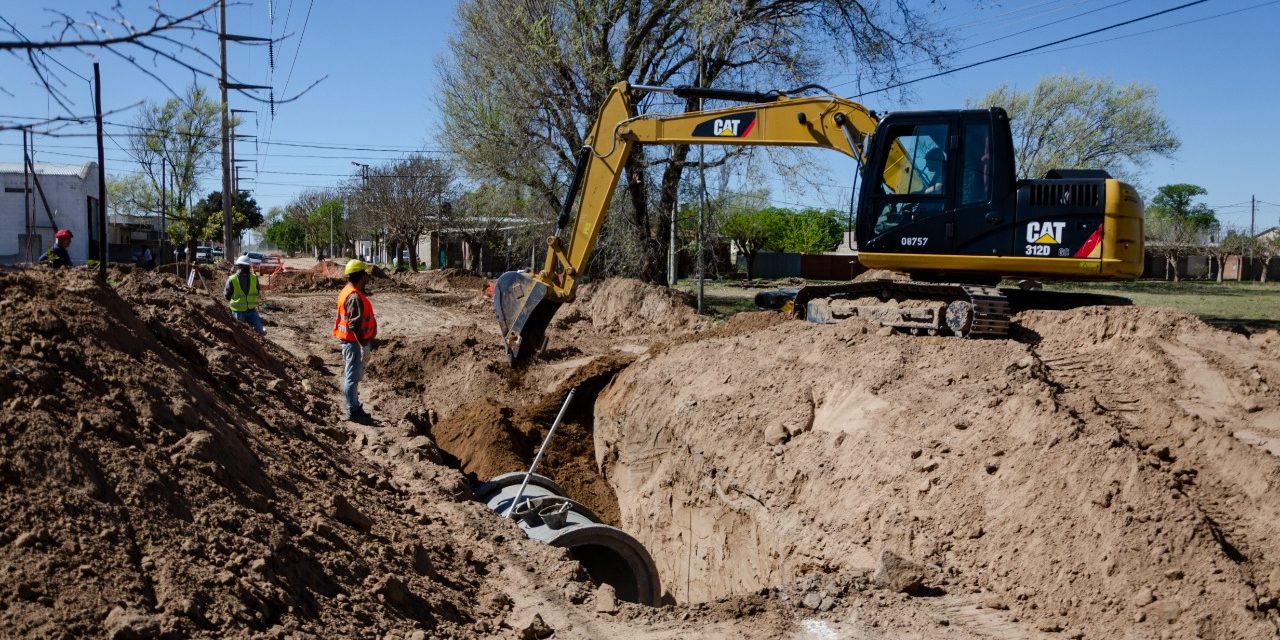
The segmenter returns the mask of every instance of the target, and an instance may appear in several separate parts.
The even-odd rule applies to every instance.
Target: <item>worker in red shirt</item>
[[[364,291],[370,276],[368,267],[364,262],[352,259],[343,270],[349,281],[337,297],[337,316],[333,330],[334,337],[340,340],[344,364],[343,392],[347,408],[347,419],[361,424],[373,424],[373,418],[361,407],[357,387],[363,375],[365,361],[373,347],[377,332],[377,324],[372,304]]]
[[[68,229],[60,229],[54,234],[55,244],[40,258],[40,262],[45,263],[54,268],[70,267],[72,265],[70,256],[67,250],[71,243],[73,236],[72,232]]]

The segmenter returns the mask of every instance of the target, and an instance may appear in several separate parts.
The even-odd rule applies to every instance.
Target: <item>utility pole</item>
[[[167,215],[166,170],[166,166],[167,162],[162,154],[160,163],[161,167],[160,192],[161,218],[160,224],[161,228],[160,241],[157,259],[158,265],[163,265],[165,261],[165,241],[166,237],[165,230],[165,219]]]
[[[230,142],[229,138],[230,120],[228,96],[227,51],[226,53],[227,31],[226,0],[220,0],[220,29],[219,34],[220,56],[221,135],[222,149],[222,193],[224,260],[232,260],[232,211]]]
[[[1250,235],[1255,237],[1256,231],[1256,195],[1251,195],[1251,218]]]
[[[361,191],[367,189],[367,182],[369,165],[351,160],[351,164],[360,168],[361,176]],[[370,256],[372,256],[376,250],[376,246],[370,248]],[[372,236],[375,238],[378,236],[374,235]]]
[[[95,62],[93,66],[94,72],[94,89],[95,113],[97,136],[98,174],[99,183],[98,188],[99,209],[98,213],[99,229],[99,263],[98,276],[101,282],[106,283],[106,271],[108,259],[107,226],[107,209],[104,159],[103,124],[103,118],[101,102],[101,84],[99,63]]]
[[[678,187],[673,201],[671,215],[669,234],[668,277],[668,281],[669,287],[675,288],[678,278],[678,261],[676,253],[676,234],[677,224],[678,202]]]
[[[34,217],[31,200],[31,176],[29,172],[30,164],[25,160],[29,157],[28,140],[28,132],[25,128],[21,130],[23,135],[23,169],[24,175],[23,186],[23,196],[24,218],[27,233],[26,258],[29,263],[35,260],[31,250],[31,244],[33,235]]]
[[[228,96],[228,89],[271,89],[271,86],[241,84],[228,82],[226,45],[228,41],[256,43],[271,42],[269,38],[227,34],[227,0],[220,0],[220,21],[219,34],[220,56],[221,130],[222,146],[222,183],[224,260],[230,260],[238,248],[233,245],[232,230],[233,193],[232,184],[232,166],[230,142],[230,118]]]
[[[700,144],[698,148],[699,156],[699,200],[697,230],[697,275],[698,279],[697,292],[697,313],[702,314],[704,310],[704,258],[703,253],[704,223],[706,199],[705,166],[704,157],[705,145]],[[703,67],[701,45],[701,33],[699,28],[698,35],[698,75],[697,84],[699,88],[703,88]],[[698,111],[704,110],[705,99],[700,97],[698,101]]]
[[[1249,245],[1250,249],[1249,261],[1250,273],[1252,279],[1253,262],[1254,258],[1254,247],[1256,239],[1256,195],[1251,195],[1251,214],[1250,237]]]

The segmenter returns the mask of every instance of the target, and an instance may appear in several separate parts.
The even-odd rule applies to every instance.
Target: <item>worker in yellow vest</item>
[[[235,262],[236,271],[228,279],[224,287],[224,296],[229,302],[233,317],[253,327],[255,331],[261,335],[265,335],[264,325],[258,311],[259,283],[257,274],[252,273],[252,260],[246,255],[241,255]]]
[[[363,377],[365,361],[373,347],[377,332],[377,324],[372,304],[364,291],[370,277],[368,267],[363,261],[351,259],[343,270],[349,281],[337,297],[337,315],[332,334],[341,342],[344,370],[342,387],[347,409],[347,420],[371,425],[375,420],[362,408],[358,394],[358,383]]]

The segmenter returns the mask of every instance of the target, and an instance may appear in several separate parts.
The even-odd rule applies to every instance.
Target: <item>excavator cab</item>
[[[878,123],[864,169],[856,230],[861,265],[906,272],[915,280],[994,284],[1002,277],[1137,277],[1141,268],[1141,223],[1142,205],[1131,187],[1113,179],[1104,171],[1054,171],[1042,179],[1017,181],[1013,147],[1008,115],[1001,109],[891,113]]]

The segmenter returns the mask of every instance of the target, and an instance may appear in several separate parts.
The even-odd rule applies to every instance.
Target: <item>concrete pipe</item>
[[[587,507],[567,497],[565,491],[549,478],[534,473],[511,515],[530,538],[567,550],[572,558],[581,563],[593,582],[613,585],[619,599],[649,605],[658,605],[661,597],[660,583],[657,570],[649,553],[637,540],[622,530],[601,523],[599,518]],[[480,486],[474,494],[492,510],[506,515],[525,477],[525,472],[513,472],[496,477]]]

